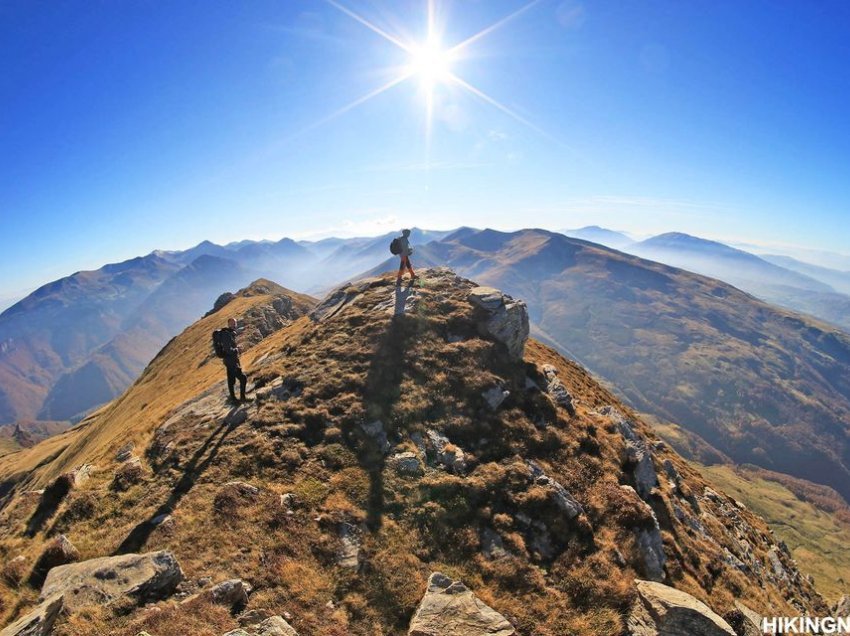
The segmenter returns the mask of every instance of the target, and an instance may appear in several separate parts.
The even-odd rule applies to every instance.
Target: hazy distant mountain
[[[563,230],[562,233],[567,236],[577,238],[620,250],[629,245],[635,242],[632,238],[621,232],[613,231],[597,226],[587,226],[582,228],[570,230]]]
[[[95,350],[83,364],[60,376],[46,397],[38,415],[39,419],[58,420],[73,418],[96,406],[114,398],[126,389],[167,341],[186,326],[204,314],[223,291],[244,287],[255,275],[234,261],[203,254],[167,279],[125,320],[122,331],[109,342]]]
[[[680,233],[666,233],[629,246],[623,249],[632,254],[722,280],[772,303],[811,315],[841,327],[850,332],[850,296],[838,293],[828,284],[811,275],[785,267],[750,253],[716,242]]]
[[[850,365],[850,336],[816,321],[771,306],[722,282],[538,229],[506,233],[487,230],[457,235],[419,247],[414,265],[445,264],[470,277],[525,299],[538,337],[553,344],[607,380],[641,410],[694,431],[738,463],[750,463],[832,486],[850,500]],[[394,266],[390,259],[373,272]]]
[[[153,254],[106,266],[96,271],[80,272],[45,285],[0,314],[0,423],[35,418],[53,383],[63,374],[83,363],[94,350],[108,342],[122,330],[122,324],[163,281],[179,269],[179,265]]]
[[[810,264],[788,256],[778,255],[760,255],[763,259],[774,264],[785,268],[808,276],[829,285],[836,291],[845,294],[850,294],[850,271],[842,271]]]

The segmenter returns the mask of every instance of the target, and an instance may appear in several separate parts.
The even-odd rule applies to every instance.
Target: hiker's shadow
[[[417,321],[412,317],[405,315],[406,301],[414,291],[409,287],[396,289],[396,310],[372,355],[363,394],[364,404],[368,423],[380,419],[388,439],[392,441],[398,434],[398,424],[393,415],[393,410],[400,397],[405,365],[405,357],[410,340],[417,328]],[[384,451],[374,439],[364,439],[358,453],[359,462],[369,476],[370,483],[367,507],[366,526],[374,532],[381,528],[384,505],[383,480],[382,476],[385,463]]]
[[[403,316],[406,312],[408,299],[414,295],[415,291],[413,287],[413,283],[412,279],[407,286],[403,287],[400,285],[396,285],[394,299],[395,297],[393,316]]]
[[[234,406],[222,420],[220,424],[207,438],[195,452],[187,464],[182,475],[175,485],[167,500],[162,504],[145,520],[136,525],[118,547],[113,554],[137,553],[145,544],[153,531],[161,522],[162,518],[172,513],[181,499],[189,492],[206,469],[215,459],[223,443],[230,433],[242,423],[245,419],[236,417],[239,406]]]

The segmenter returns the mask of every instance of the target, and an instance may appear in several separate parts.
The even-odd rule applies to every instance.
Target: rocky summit
[[[394,274],[346,283],[319,302],[290,294],[266,281],[221,299],[214,311],[173,339],[124,394],[65,433],[0,459],[0,614],[4,636],[167,635],[471,636],[656,635],[707,636],[750,633],[753,617],[827,613],[829,609],[761,518],[714,488],[582,368],[530,337],[525,302],[438,268],[421,271],[416,284],[396,286]],[[242,364],[249,374],[249,402],[229,405],[222,364],[211,352],[210,334],[231,316],[241,320]]]

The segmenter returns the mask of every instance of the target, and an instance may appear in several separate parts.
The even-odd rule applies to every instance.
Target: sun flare
[[[473,44],[504,26],[538,4],[542,0],[532,0],[507,16],[451,47],[444,47],[441,40],[442,30],[438,24],[435,0],[427,0],[427,31],[423,41],[411,41],[393,34],[373,23],[336,0],[325,0],[327,3],[408,54],[408,63],[401,68],[401,72],[381,86],[341,108],[318,123],[324,123],[370,100],[407,80],[414,79],[419,80],[424,96],[426,113],[425,117],[426,147],[430,148],[432,125],[437,104],[436,95],[438,85],[460,89],[506,114],[521,123],[546,136],[545,132],[485,92],[459,76],[453,69],[454,64],[462,59]]]
[[[453,62],[451,52],[441,47],[439,41],[432,36],[424,44],[411,46],[410,63],[407,70],[412,76],[417,77],[426,89],[432,89],[437,83],[448,83],[452,79],[451,66]]]

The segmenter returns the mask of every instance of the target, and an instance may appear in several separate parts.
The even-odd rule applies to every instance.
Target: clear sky
[[[641,234],[675,230],[732,241],[793,244],[848,253],[850,232],[850,1],[573,1],[471,0],[434,3],[429,47],[428,1],[297,0],[65,1],[0,0],[0,211],[2,215],[0,300],[71,272],[161,249],[185,248],[204,239],[225,242],[247,238],[311,237],[378,233],[408,225],[442,229],[463,225],[509,229],[532,226],[560,229],[596,224]],[[412,77],[346,110],[363,96],[412,72]],[[446,59],[445,51],[516,12]]]

